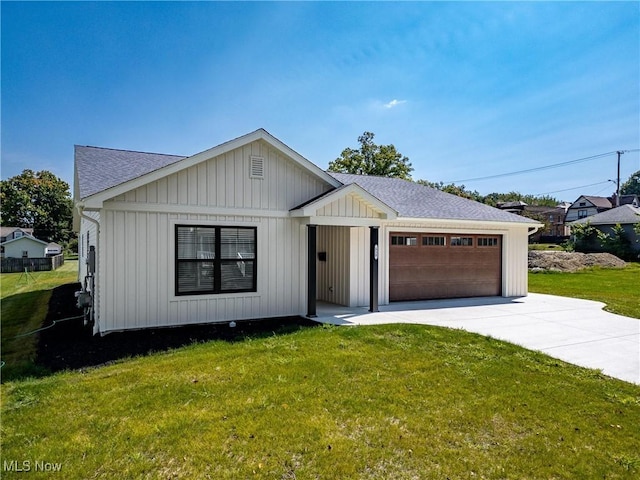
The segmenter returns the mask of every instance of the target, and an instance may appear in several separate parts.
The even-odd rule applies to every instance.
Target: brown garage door
[[[501,262],[502,238],[498,235],[446,234],[435,233],[391,233],[389,250],[390,278],[390,301],[485,296],[496,296],[501,294]]]

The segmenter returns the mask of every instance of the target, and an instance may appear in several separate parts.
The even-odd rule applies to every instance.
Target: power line
[[[505,173],[473,178],[449,181],[444,184],[459,183],[477,181],[498,178],[535,172],[580,163],[617,154],[618,151],[612,151],[591,156],[563,162],[528,169],[512,172]],[[623,153],[640,151],[640,149],[633,149],[631,150],[622,150]]]
[[[604,181],[598,182],[592,184],[584,185],[581,186],[564,189],[549,192],[534,194],[534,196],[541,196],[550,194],[563,192],[580,189],[590,187],[607,183],[612,182],[616,183],[612,180],[608,180]]]

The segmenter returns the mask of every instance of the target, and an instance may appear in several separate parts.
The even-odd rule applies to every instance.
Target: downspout
[[[100,333],[99,322],[96,318],[95,313],[95,276],[98,270],[99,263],[97,258],[95,258],[95,271],[91,276],[91,300],[90,319],[93,323],[93,335]],[[100,251],[99,247],[100,237],[100,222],[84,213],[84,202],[78,202],[76,206],[78,213],[80,217],[92,223],[96,226],[96,246],[95,244],[96,257],[98,257]]]

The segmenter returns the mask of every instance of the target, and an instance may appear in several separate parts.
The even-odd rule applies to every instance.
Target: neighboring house
[[[53,256],[61,254],[63,250],[63,247],[56,243],[52,242],[48,244],[47,245],[45,249],[45,255],[48,256]]]
[[[625,195],[620,195],[620,206],[625,205],[630,205],[636,207],[640,207],[640,199],[638,195],[634,194],[629,194]],[[616,194],[614,194],[611,199],[612,206],[617,206],[616,198]]]
[[[595,196],[586,196],[582,195],[567,209],[567,212],[565,218],[565,223],[568,223],[600,213],[610,209],[614,206],[610,198]]]
[[[622,226],[631,243],[634,250],[640,251],[640,237],[633,227],[640,222],[640,208],[632,205],[626,204],[616,208],[611,209],[595,215],[572,222],[570,225],[583,224],[587,223],[605,233],[612,234],[613,228],[618,224]]]
[[[531,218],[544,223],[544,226],[535,234],[531,236],[531,241],[537,242],[540,241],[561,241],[569,236],[569,229],[565,224],[564,220],[568,206],[561,204],[555,207],[543,206],[533,206],[521,201],[516,201],[512,202],[497,203],[497,208],[516,214]]]
[[[45,258],[45,250],[47,243],[29,235],[25,235],[6,241],[1,244],[2,250],[2,258]]]
[[[33,228],[9,227],[2,226],[0,229],[0,243],[3,243],[7,241],[27,235],[33,236]]]
[[[511,201],[509,202],[498,202],[496,205],[497,208],[513,213],[520,214],[524,211],[528,204],[522,201]]]
[[[79,232],[80,280],[92,290],[94,333],[154,327],[285,316],[315,315],[318,300],[349,306],[368,306],[371,311],[391,301],[480,296],[523,296],[527,294],[527,237],[542,225],[532,220],[403,179],[327,173],[262,129],[189,157],[172,156],[83,146],[75,146],[75,224]]]

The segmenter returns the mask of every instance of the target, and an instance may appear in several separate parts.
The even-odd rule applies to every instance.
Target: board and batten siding
[[[326,261],[317,260],[317,300],[343,305],[349,305],[349,278],[350,264],[349,257],[350,227],[324,226],[319,226],[317,234],[317,251],[326,255]]]
[[[107,273],[105,287],[102,291],[100,325],[101,331],[119,330],[225,321],[266,317],[297,315],[303,311],[306,298],[299,287],[305,283],[306,267],[301,260],[306,253],[306,239],[297,219],[226,216],[179,215],[149,212],[127,212],[106,210],[104,222],[105,240],[102,248],[108,263],[103,267]],[[209,295],[175,296],[175,228],[177,224],[251,226],[257,227],[257,292]]]
[[[306,301],[306,228],[298,218],[289,217],[288,210],[327,191],[331,187],[264,142],[256,141],[106,201],[101,216],[100,257],[101,261],[99,327],[101,332],[269,317],[298,315],[304,312]],[[257,292],[183,296],[175,296],[175,226],[181,224],[233,226],[252,226],[257,228]],[[264,179],[250,178],[250,159],[251,155],[264,157]]]
[[[365,227],[319,226],[318,231],[317,251],[326,253],[326,261],[318,261],[317,274],[317,300],[352,307],[365,306],[369,305],[369,229]]]
[[[377,212],[369,205],[364,202],[354,194],[349,194],[317,210],[316,216],[320,217],[324,217],[328,216],[333,217],[358,218],[364,218],[377,219],[379,216]]]
[[[285,212],[329,190],[331,187],[264,142],[258,140],[243,147],[230,151],[206,161],[116,197],[112,201],[116,203],[138,203],[150,205],[181,205],[213,207],[233,209],[247,209]],[[259,157],[264,160],[264,178],[250,178],[251,156]]]

